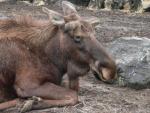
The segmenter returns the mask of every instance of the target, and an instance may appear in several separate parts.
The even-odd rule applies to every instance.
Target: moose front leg
[[[1,111],[2,111],[9,108],[14,107],[16,106],[19,100],[20,99],[16,99],[2,103],[0,103],[0,112],[1,113]]]
[[[35,96],[40,97],[44,100],[42,102],[37,104],[38,105],[33,106],[33,109],[40,109],[49,107],[58,106],[73,105],[77,103],[78,99],[77,93],[74,91],[70,89],[66,89],[62,87],[49,82],[47,83],[46,83],[36,88],[28,89],[29,88],[22,90],[19,89],[21,88],[16,88],[17,92],[17,93],[20,97],[27,98],[25,97],[30,97]]]
[[[79,77],[84,75],[89,71],[89,67],[86,65],[78,63],[73,63],[75,62],[71,61],[68,63],[67,73],[69,80],[69,88],[78,92],[79,90]]]
[[[66,89],[60,86],[58,86],[52,83],[46,83],[40,86],[35,88],[31,88],[31,89],[26,87],[22,89],[20,87],[16,86],[15,88],[17,92],[17,95],[22,98],[26,98],[35,96],[38,97],[42,98],[42,101],[40,101],[35,104],[33,104],[31,109],[43,109],[45,108],[58,106],[75,105],[78,101],[78,96],[76,92],[70,89]],[[15,100],[11,101],[5,103],[1,103],[0,106],[0,111],[8,108],[13,107],[17,105],[17,101]]]
[[[79,78],[77,77],[75,78],[69,77],[69,88],[78,92],[79,90]]]

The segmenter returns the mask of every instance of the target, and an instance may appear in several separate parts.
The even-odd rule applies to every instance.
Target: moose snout
[[[96,61],[95,63],[91,65],[92,67],[91,68],[93,73],[96,78],[103,81],[104,82],[109,83],[113,83],[116,78],[117,78],[116,69],[116,65],[114,63],[109,65],[109,66],[102,67],[104,66],[102,66],[100,61]]]

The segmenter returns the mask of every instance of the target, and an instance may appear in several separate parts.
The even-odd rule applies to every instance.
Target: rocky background
[[[88,7],[90,9],[97,9],[114,10],[118,10],[118,9],[122,10],[126,10],[132,12],[140,12],[140,13],[145,11],[149,11],[150,5],[150,0],[67,0],[77,5]],[[43,5],[54,4],[54,3],[62,1],[63,0],[0,0],[0,2],[7,2],[15,4],[16,3],[19,1],[28,3],[29,4],[31,3],[33,5]]]
[[[114,84],[105,84],[100,81],[95,79],[93,75],[90,72],[86,77],[81,78],[80,82],[79,103],[76,105],[71,107],[55,108],[48,109],[44,110],[32,111],[28,113],[61,113],[59,112],[68,113],[150,113],[150,12],[136,13],[127,12],[116,10],[109,11],[103,7],[103,9],[84,7],[90,5],[86,3],[89,0],[85,0],[85,5],[83,1],[81,5],[81,1],[77,0],[74,0],[75,4],[80,4],[77,8],[80,14],[85,17],[95,17],[99,19],[99,23],[95,26],[96,33],[96,37],[106,48],[112,55],[116,61],[117,64],[120,69],[118,74],[119,76],[117,80]],[[14,0],[7,0],[7,2],[0,2],[0,19],[9,18],[13,17],[14,13],[16,15],[31,14],[37,18],[47,18],[47,15],[44,14],[41,9],[44,6],[56,11],[61,12],[60,4],[62,0],[32,0],[28,1]],[[6,113],[17,113],[18,108],[13,108],[3,112]],[[0,0],[1,1],[5,0]]]

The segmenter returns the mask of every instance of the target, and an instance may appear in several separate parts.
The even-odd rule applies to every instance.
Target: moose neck
[[[44,47],[46,43],[54,37],[56,32],[57,32],[58,27],[54,25],[53,26],[50,22],[48,25],[41,26],[30,28],[33,30],[31,31],[27,34],[26,34],[24,39],[29,43],[32,43],[30,44],[34,45],[35,48],[43,48],[43,45]]]
[[[45,45],[45,50],[44,50],[46,54],[46,56],[48,56],[49,61],[52,63],[58,68],[62,75],[65,73],[66,73],[67,69],[67,55],[65,49],[63,49],[63,41],[62,36],[63,38],[63,33],[59,28],[58,30],[53,38],[49,41],[48,40],[46,47]]]

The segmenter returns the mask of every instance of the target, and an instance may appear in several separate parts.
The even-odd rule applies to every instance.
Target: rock
[[[5,2],[13,4],[15,4],[17,0],[0,0],[0,2]]]
[[[145,7],[147,8],[148,6],[149,8],[150,2],[149,0],[90,0],[89,7],[89,9],[100,9],[104,8],[106,10],[116,10],[120,9],[123,10],[121,9],[132,12],[141,13],[144,11]]]
[[[118,81],[115,83],[117,83],[121,86],[128,86],[137,89],[146,88],[150,88],[150,39],[146,38],[132,37],[122,37],[120,38],[119,38],[114,41],[107,44],[108,50],[109,51],[111,52],[116,59],[117,64],[121,69],[121,73],[119,73]]]
[[[104,8],[104,0],[90,0],[89,5],[88,3],[88,8],[91,9],[99,9]]]
[[[45,5],[45,2],[42,0],[34,0],[33,3],[34,6],[40,6]]]
[[[143,9],[146,11],[150,11],[150,0],[143,0],[142,3]]]
[[[128,10],[132,12],[142,12],[143,8],[142,7],[142,0],[105,0],[105,8],[108,9],[113,9],[111,10],[115,9],[119,9]]]
[[[90,1],[91,0],[67,0],[73,3],[74,4],[84,6],[88,6],[88,5]]]

